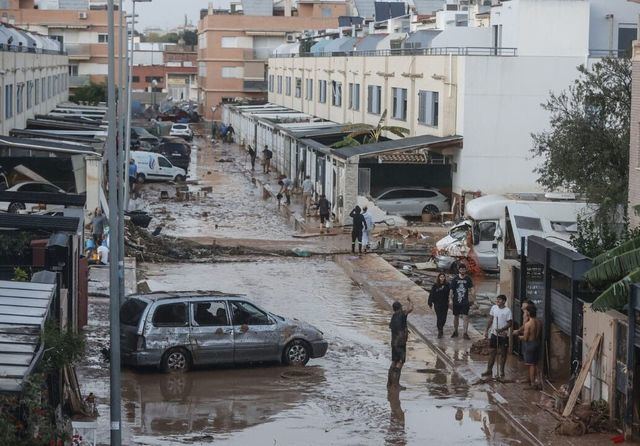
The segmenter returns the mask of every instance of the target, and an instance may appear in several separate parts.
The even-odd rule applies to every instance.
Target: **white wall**
[[[638,15],[640,12],[640,4],[631,2],[627,0],[591,0],[589,46],[591,50],[610,50],[610,36],[612,49],[618,49],[618,29],[621,27],[632,27],[637,29]],[[613,14],[612,20],[605,17],[609,14]],[[613,24],[613,34],[611,32]]]
[[[449,27],[433,38],[430,47],[488,47],[492,46],[492,41],[491,30],[487,28],[459,27]]]
[[[539,159],[533,159],[530,152],[533,145],[531,134],[549,128],[549,114],[539,105],[547,100],[550,91],[558,92],[568,87],[578,74],[576,68],[584,59],[577,57],[465,57],[459,62],[458,77],[458,126],[464,138],[464,146],[453,160],[457,163],[457,171],[453,175],[453,189],[456,194],[464,190],[486,193],[531,192],[542,191],[536,181],[538,176],[532,171],[539,163]]]
[[[589,5],[588,0],[511,0],[491,9],[491,26],[502,26],[502,39],[497,45],[503,47],[516,47],[519,56],[547,56],[551,55],[564,56],[588,55],[589,43]]]

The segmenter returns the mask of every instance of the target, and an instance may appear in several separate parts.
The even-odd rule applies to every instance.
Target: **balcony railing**
[[[70,76],[69,79],[69,87],[72,88],[78,87],[87,86],[90,84],[90,75],[77,75],[75,76]]]
[[[273,50],[269,48],[255,48],[253,49],[244,49],[244,60],[258,60],[256,61],[266,60],[270,57]]]
[[[431,55],[449,55],[472,56],[517,56],[517,48],[501,47],[429,47],[427,48],[406,48],[360,51],[332,52],[312,53],[290,54],[283,54],[273,55],[270,57],[277,58],[312,57],[363,57],[378,56]]]
[[[596,49],[589,49],[589,57],[598,58],[608,57],[615,58],[627,58],[631,56],[631,49],[604,49],[600,50]]]
[[[70,57],[84,57],[89,58],[91,55],[91,44],[65,44],[67,52]]]
[[[50,50],[39,48],[30,48],[23,45],[12,45],[0,43],[0,51],[13,52],[29,53],[36,54],[61,55],[66,55],[65,51]]]

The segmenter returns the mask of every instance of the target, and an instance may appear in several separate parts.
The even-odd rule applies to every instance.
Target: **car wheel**
[[[145,182],[145,175],[141,173],[139,173],[136,178],[137,183],[142,184]]]
[[[7,211],[10,213],[17,213],[21,210],[25,210],[26,208],[25,204],[23,203],[17,202],[13,202],[8,206]]]
[[[185,177],[182,175],[176,175],[175,180],[175,182],[183,182],[185,181]]]
[[[307,343],[301,340],[295,340],[286,345],[284,350],[283,357],[285,364],[289,365],[298,366],[302,366],[306,365],[310,358],[310,349]]]
[[[423,214],[427,213],[428,214],[435,215],[439,213],[439,210],[437,206],[431,204],[426,206],[425,206],[422,211]]]
[[[167,351],[163,356],[161,364],[162,370],[166,372],[186,372],[190,369],[191,365],[191,359],[189,353],[185,349],[181,348],[175,348]]]

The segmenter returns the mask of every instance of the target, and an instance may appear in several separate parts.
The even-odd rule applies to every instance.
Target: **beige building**
[[[640,120],[640,94],[634,93],[640,91],[640,41],[633,41],[632,56],[632,92],[630,126],[630,142],[629,165],[629,183],[628,198],[630,207],[628,213],[630,220],[631,227],[636,227],[640,226],[640,209],[635,211],[634,206],[640,205],[640,129],[637,124]],[[639,4],[640,0],[628,0]]]
[[[297,11],[287,7],[279,16],[274,15],[277,10],[271,9],[270,15],[247,15],[235,12],[210,9],[198,24],[198,69],[201,110],[206,119],[217,119],[220,115],[220,104],[234,100],[239,97],[254,99],[266,99],[267,93],[266,72],[266,62],[272,51],[278,46],[287,41],[287,35],[305,30],[314,30],[338,27],[338,16],[345,15],[348,10],[346,2],[313,0],[299,2]]]
[[[91,81],[96,82],[106,82],[108,67],[108,15],[104,4],[92,4],[88,2],[72,2],[52,4],[48,5],[51,9],[36,9],[35,0],[4,0],[0,5],[6,4],[6,9],[0,8],[2,12],[0,20],[16,26],[54,38],[60,41],[69,57],[68,71],[70,88],[85,85]],[[115,16],[116,35],[119,34],[120,15],[117,10]],[[116,37],[116,54],[119,54],[119,42]],[[66,9],[80,6],[86,4],[85,9]]]

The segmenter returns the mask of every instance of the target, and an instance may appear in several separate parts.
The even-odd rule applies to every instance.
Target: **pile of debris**
[[[408,228],[393,227],[385,230],[379,233],[376,233],[376,237],[380,240],[379,245],[379,249],[386,251],[413,251],[426,254],[431,252],[433,245],[433,241],[431,236],[422,232]]]
[[[590,433],[603,433],[612,432],[615,430],[610,420],[608,403],[603,400],[597,400],[587,404],[580,404],[575,407],[570,417],[561,419],[556,428],[556,432],[561,435],[572,436],[581,436]]]
[[[228,257],[245,255],[254,256],[298,256],[295,252],[283,250],[283,251],[264,250],[242,247],[225,247],[213,244],[205,245],[190,240],[160,234],[161,227],[157,228],[152,232],[128,222],[125,228],[125,255],[136,258],[139,262],[162,263],[187,262],[198,263],[228,261]]]

